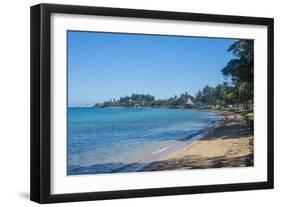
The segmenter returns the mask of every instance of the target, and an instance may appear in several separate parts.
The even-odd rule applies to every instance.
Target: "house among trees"
[[[188,99],[185,105],[185,108],[193,108],[194,103],[193,102],[190,97],[189,99],[188,97]]]
[[[226,66],[221,71],[225,78],[229,80],[223,82],[213,87],[208,85],[206,85],[203,89],[198,91],[194,97],[186,92],[179,95],[180,96],[175,95],[172,97],[164,99],[155,99],[155,97],[149,94],[138,94],[134,93],[128,97],[127,95],[116,100],[115,99],[101,103],[96,103],[93,107],[99,108],[110,107],[148,107],[159,108],[182,109],[194,109],[192,108],[201,109],[228,109],[232,111],[236,110],[241,111],[242,108],[244,114],[253,113],[254,103],[253,104],[254,88],[254,70],[253,66],[254,60],[254,44],[253,40],[237,40],[229,47],[228,51],[233,53],[236,57],[228,62]]]

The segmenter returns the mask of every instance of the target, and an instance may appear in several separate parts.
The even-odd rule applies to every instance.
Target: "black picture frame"
[[[274,19],[268,18],[220,15],[161,11],[128,9],[65,5],[47,4],[40,4],[31,7],[31,34],[30,38],[31,42],[31,145],[30,160],[31,164],[30,185],[30,199],[35,202],[42,203],[81,201],[111,199],[156,196],[203,193],[265,189],[271,189],[274,185],[274,154],[273,139],[274,125],[273,127],[274,117],[273,107],[274,85],[273,57],[274,47]],[[53,13],[60,13],[75,14],[141,18],[205,22],[209,22],[257,25],[263,25],[267,26],[268,41],[267,56],[268,60],[267,71],[268,76],[267,91],[268,95],[267,100],[267,110],[268,115],[267,124],[268,129],[267,140],[267,181],[263,182],[255,182],[232,184],[207,185],[197,186],[174,187],[147,189],[125,190],[117,191],[95,192],[91,192],[67,194],[51,194],[50,172],[51,168],[50,157],[51,144],[50,142],[51,116],[50,112],[51,102],[51,97],[50,82],[51,78],[50,69],[50,34],[51,30],[50,23],[50,15]]]

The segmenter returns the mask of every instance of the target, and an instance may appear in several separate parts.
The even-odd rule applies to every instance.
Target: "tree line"
[[[182,108],[192,103],[194,107],[205,107],[228,108],[229,106],[236,107],[241,107],[246,111],[253,110],[254,84],[254,44],[253,40],[237,40],[229,47],[228,51],[236,57],[227,63],[225,67],[221,69],[222,74],[225,78],[224,82],[214,87],[207,85],[203,89],[198,91],[194,97],[187,93],[180,94],[179,96],[176,95],[167,99],[162,99],[156,100],[155,97],[149,94],[137,94],[135,93],[130,96],[126,96],[122,97],[118,100],[112,99],[114,100],[107,101],[101,104],[95,104],[95,107],[123,106],[130,107],[135,106],[158,107]]]
[[[95,104],[94,107],[119,107],[117,106],[124,107],[164,107],[171,108],[182,107],[186,106],[187,103],[190,98],[191,101],[195,98],[186,92],[178,96],[176,95],[167,99],[157,99],[156,101],[155,97],[149,94],[137,94],[135,93],[129,96],[120,97],[118,100],[113,99],[102,103],[103,104]]]
[[[225,67],[221,71],[226,79],[230,79],[230,81],[226,81],[214,87],[206,86],[196,94],[195,99],[196,104],[209,105],[216,105],[220,107],[226,107],[230,105],[239,106],[248,111],[253,109],[254,87],[254,44],[253,40],[237,40],[229,47],[228,52],[232,52],[235,58],[229,61]]]

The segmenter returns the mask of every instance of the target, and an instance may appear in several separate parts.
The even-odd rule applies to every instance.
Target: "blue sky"
[[[117,99],[121,96],[130,95],[134,93],[152,94],[158,99],[168,98],[186,92],[193,95],[206,85],[214,86],[220,83],[224,80],[221,70],[233,56],[227,49],[235,41],[231,39],[209,38],[201,38],[170,36],[123,34],[88,32],[80,32],[68,31],[68,100],[69,106],[83,106],[105,101],[113,98]]]

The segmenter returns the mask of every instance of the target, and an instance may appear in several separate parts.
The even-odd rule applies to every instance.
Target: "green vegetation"
[[[187,93],[185,93],[178,96],[174,95],[176,96],[166,99],[162,99],[156,100],[155,97],[149,94],[143,95],[145,94],[133,94],[130,96],[120,97],[120,99],[116,101],[114,99],[103,103],[101,104],[95,104],[94,107],[101,107],[99,108],[107,107],[151,107],[160,108],[158,107],[165,108],[191,108],[193,104],[193,97]]]
[[[247,115],[248,120],[251,120],[249,121],[254,120],[254,113],[253,112],[249,112]]]
[[[229,47],[228,52],[232,52],[234,54],[235,58],[229,61],[221,71],[226,80],[222,83],[214,87],[206,86],[195,95],[195,97],[191,96],[187,92],[180,95],[165,99],[156,100],[155,97],[149,94],[133,94],[130,96],[120,97],[119,101],[114,99],[100,104],[95,104],[94,107],[152,107],[175,108],[187,108],[210,109],[216,109],[239,113],[243,113],[249,117],[253,117],[253,113],[248,113],[253,111],[253,95],[254,97],[253,88],[254,84],[253,75],[254,72],[253,67],[253,53],[254,49],[253,40],[237,40]]]
[[[253,111],[253,95],[254,97],[253,88],[254,84],[253,77],[254,70],[253,69],[253,50],[254,52],[253,40],[237,40],[229,47],[228,52],[232,52],[236,58],[229,61],[225,67],[221,71],[226,79],[231,79],[231,81],[220,84],[215,87],[205,86],[202,91],[198,92],[195,97],[195,102],[199,105],[208,106],[208,105],[216,108],[225,109],[229,111],[237,112],[241,113],[243,111],[246,115],[249,111]]]

